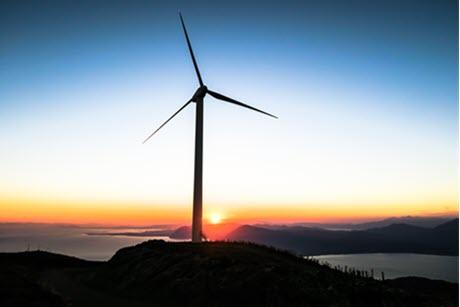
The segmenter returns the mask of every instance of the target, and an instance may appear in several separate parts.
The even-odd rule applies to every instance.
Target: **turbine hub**
[[[208,90],[206,86],[204,85],[202,86],[201,86],[197,89],[192,98],[192,101],[196,101],[195,102],[199,99],[201,99],[202,100],[205,96]]]

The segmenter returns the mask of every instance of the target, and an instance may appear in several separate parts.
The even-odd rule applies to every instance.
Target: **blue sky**
[[[177,16],[179,8],[184,16],[205,83],[213,89],[279,116],[277,121],[207,98],[205,110],[205,200],[213,210],[238,215],[232,206],[256,208],[262,204],[280,208],[285,205],[306,210],[329,206],[331,211],[344,212],[355,204],[369,205],[369,212],[396,214],[456,211],[458,114],[458,4],[454,1],[334,1],[203,2],[147,1],[48,1],[2,2],[0,9],[0,138],[1,195],[7,200],[22,198],[32,201],[135,203],[141,206],[160,206],[166,203],[188,207],[191,199],[193,167],[193,107],[189,108],[146,145],[140,142],[191,96],[198,85]]]

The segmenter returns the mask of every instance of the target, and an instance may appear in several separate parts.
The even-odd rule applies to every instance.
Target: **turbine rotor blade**
[[[239,106],[247,108],[261,113],[277,119],[278,117],[275,116],[271,114],[248,105],[233,99],[225,96],[219,93],[208,90],[207,93],[208,93],[215,98],[221,100],[238,105]]]
[[[200,84],[200,86],[203,86],[204,85],[202,80],[198,66],[195,58],[194,54],[189,37],[184,23],[183,18],[180,12],[179,13],[179,14],[182,26],[186,39],[189,51],[192,59],[197,76]]]
[[[190,100],[185,104],[177,111],[167,120],[157,129],[151,134],[143,141],[143,145],[145,143],[156,133],[164,126],[173,118],[180,112],[189,104],[193,101],[191,100]]]

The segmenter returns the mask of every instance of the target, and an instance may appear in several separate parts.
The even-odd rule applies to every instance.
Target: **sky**
[[[14,221],[141,224],[190,221],[193,186],[194,130],[194,105],[189,106],[146,144],[141,142],[192,96],[198,84],[178,17],[178,9],[183,14],[205,84],[212,89],[278,116],[277,120],[209,97],[205,98],[204,139],[204,217],[218,214],[228,221],[353,221],[401,215],[444,215],[458,212],[458,5],[456,1],[327,0],[323,1],[47,1],[2,1],[0,7],[0,221]]]

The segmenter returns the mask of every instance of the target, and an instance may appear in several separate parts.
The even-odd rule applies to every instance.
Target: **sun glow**
[[[222,218],[221,214],[217,213],[214,213],[210,215],[209,220],[211,224],[217,224],[221,223],[222,219]]]

